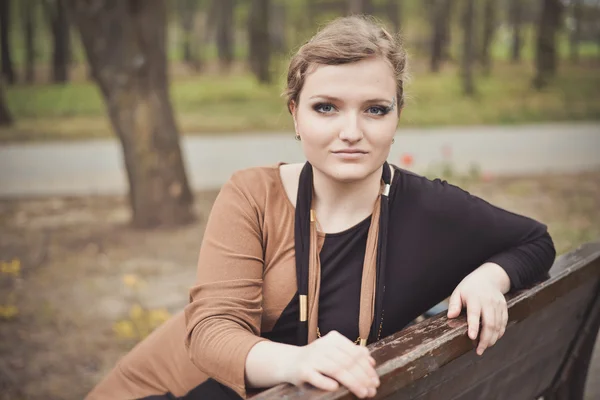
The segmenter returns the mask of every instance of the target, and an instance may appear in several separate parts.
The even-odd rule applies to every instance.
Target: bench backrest
[[[467,325],[465,316],[449,321],[444,313],[412,326],[369,346],[376,361],[381,382],[376,399],[534,399],[544,394],[544,399],[581,399],[592,350],[600,322],[600,243],[590,243],[573,252],[559,257],[551,269],[548,279],[527,290],[508,295],[509,321],[504,337],[480,357],[474,352],[475,345],[466,335]],[[253,396],[253,400],[296,399],[348,399],[355,398],[343,387],[335,392],[323,392],[308,386],[281,385]]]

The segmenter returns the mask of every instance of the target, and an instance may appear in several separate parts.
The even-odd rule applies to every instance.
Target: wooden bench
[[[466,336],[467,326],[465,316],[449,321],[443,313],[421,322],[369,346],[376,361],[381,382],[376,399],[535,399],[543,396],[544,400],[582,400],[586,377],[600,321],[600,242],[587,244],[575,251],[557,258],[546,280],[529,289],[508,295],[509,320],[505,336],[481,356],[476,356],[474,343]],[[335,392],[323,392],[307,385],[299,388],[291,385],[280,385],[254,396],[252,400],[299,399],[355,399],[344,387]]]

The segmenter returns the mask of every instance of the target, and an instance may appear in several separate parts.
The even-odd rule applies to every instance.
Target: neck
[[[371,214],[375,202],[379,193],[381,181],[382,167],[380,167],[370,175],[359,181],[347,182],[340,182],[313,168],[313,176],[314,194],[313,207],[317,212],[318,218],[321,220],[343,218],[357,215],[364,218]]]

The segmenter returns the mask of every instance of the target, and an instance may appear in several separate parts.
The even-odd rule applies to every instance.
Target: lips
[[[343,150],[333,151],[333,153],[338,154],[366,154],[367,152],[362,150],[352,149],[347,149]]]

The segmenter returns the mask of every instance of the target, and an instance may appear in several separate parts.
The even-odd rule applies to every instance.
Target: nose
[[[363,137],[363,133],[360,125],[358,115],[355,113],[349,113],[344,116],[344,122],[341,130],[340,131],[339,138],[344,141],[351,143],[359,142]]]

